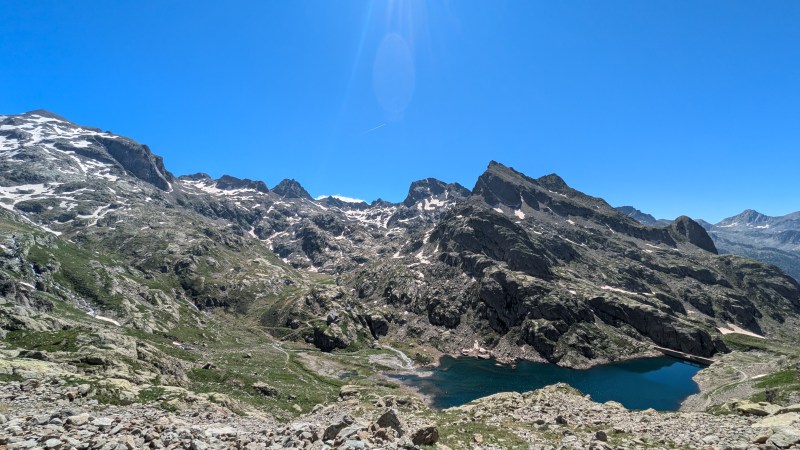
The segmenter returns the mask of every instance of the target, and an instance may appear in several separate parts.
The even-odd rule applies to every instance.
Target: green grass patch
[[[742,351],[759,350],[774,351],[776,350],[768,340],[736,333],[730,333],[732,334],[722,335],[722,339],[724,342],[730,349]]]
[[[795,369],[788,369],[773,373],[757,380],[754,386],[762,390],[751,397],[751,400],[756,402],[765,401],[775,404],[785,404],[796,401],[797,395],[800,391],[800,373]]]
[[[160,334],[150,333],[141,330],[133,329],[125,329],[126,334],[139,340],[147,342],[153,345],[164,353],[170,356],[186,361],[195,362],[199,360],[199,356],[196,354],[179,347],[171,343],[177,338],[174,336],[165,336]]]
[[[217,368],[211,369],[195,368],[186,373],[192,383],[191,390],[200,393],[222,393],[240,402],[261,409],[279,412],[278,417],[287,419],[298,414],[293,405],[298,404],[303,412],[307,412],[315,405],[335,400],[344,381],[322,376],[307,368],[290,353],[288,357],[261,350],[252,350],[252,358],[243,358],[241,353],[234,353],[216,349],[221,351],[219,357],[212,359]],[[266,396],[254,390],[252,385],[259,382],[268,384],[278,390],[277,397]]]
[[[486,424],[478,421],[460,422],[462,416],[449,413],[444,413],[437,416],[437,426],[439,430],[440,442],[452,448],[470,448],[474,443],[474,434],[480,434],[483,438],[483,445],[492,445],[510,449],[528,449],[530,445],[510,430],[521,425],[517,423],[508,423],[501,427]]]
[[[122,312],[121,307],[123,300],[122,294],[111,294],[113,281],[111,277],[102,267],[112,267],[117,265],[113,260],[103,255],[94,253],[66,242],[62,241],[55,245],[46,247],[37,245],[30,247],[28,256],[31,261],[43,266],[47,265],[52,262],[58,262],[60,269],[53,274],[54,280],[63,285],[68,286],[78,294],[100,307],[115,311]]]
[[[183,396],[173,394],[171,397],[164,388],[157,386],[152,386],[140,390],[137,399],[138,402],[145,404],[158,403],[158,407],[166,411],[173,412],[177,412],[179,408],[174,404],[169,402],[172,400],[183,398]]]
[[[758,380],[755,387],[764,388],[769,388],[778,387],[782,388],[796,384],[800,384],[800,375],[797,370],[784,370],[766,376]]]
[[[23,377],[17,374],[0,374],[0,383],[5,383],[23,381]]]
[[[79,350],[78,340],[79,336],[86,336],[88,331],[77,328],[69,330],[40,332],[38,331],[9,331],[6,337],[6,342],[15,347],[20,348],[50,352],[62,351],[69,352],[75,352]]]

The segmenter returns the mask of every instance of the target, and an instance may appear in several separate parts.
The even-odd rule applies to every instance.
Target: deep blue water
[[[637,359],[598,366],[585,370],[568,369],[551,364],[521,361],[516,367],[498,366],[495,361],[470,358],[452,358],[445,355],[429,377],[410,374],[394,375],[399,379],[415,387],[432,398],[434,408],[444,408],[461,405],[477,398],[505,391],[523,392],[536,389],[559,382],[564,382],[591,396],[593,400],[600,402],[612,400],[619,402],[629,409],[644,409],[651,408],[663,411],[677,410],[684,399],[700,390],[692,378],[702,367],[698,365],[667,357]]]

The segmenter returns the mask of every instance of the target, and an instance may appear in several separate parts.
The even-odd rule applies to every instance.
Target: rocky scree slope
[[[165,410],[152,404],[108,405],[99,403],[97,390],[89,384],[72,385],[59,378],[35,378],[0,384],[0,396],[11,408],[0,415],[0,444],[12,448],[169,448],[192,449],[227,448],[256,449],[305,448],[381,448],[385,449],[414,448],[465,448],[478,446],[488,449],[523,448],[583,448],[601,450],[616,448],[739,448],[743,449],[792,448],[800,439],[796,429],[770,425],[756,416],[717,416],[693,413],[657,413],[653,411],[628,411],[616,402],[596,403],[564,384],[526,393],[501,393],[434,414],[413,398],[392,395],[374,396],[343,386],[337,402],[319,406],[290,423],[282,423],[262,414],[240,415],[203,397],[176,389],[152,388],[141,390],[145,397],[158,397],[173,409]],[[45,412],[39,406],[47,402],[51,406]]]

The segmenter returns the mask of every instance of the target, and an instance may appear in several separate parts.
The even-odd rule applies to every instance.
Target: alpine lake
[[[561,382],[566,383],[588,395],[596,402],[617,401],[629,409],[653,409],[661,411],[675,411],[688,396],[699,392],[699,388],[692,378],[704,366],[668,357],[643,358],[601,365],[583,370],[565,368],[553,364],[521,361],[513,367],[498,364],[493,360],[444,356],[437,367],[424,373],[396,374],[391,376],[414,388],[431,399],[433,407],[441,409],[461,405],[481,397],[508,391],[525,392]]]

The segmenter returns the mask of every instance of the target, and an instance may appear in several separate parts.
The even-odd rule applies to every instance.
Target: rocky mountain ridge
[[[711,236],[725,252],[746,256],[774,264],[780,267],[796,279],[800,279],[800,212],[791,213],[786,215],[773,217],[764,215],[753,210],[746,210],[739,214],[706,228]]]
[[[236,307],[245,312],[258,295],[244,295],[240,286],[207,284],[220,261],[193,245],[186,220],[238,253],[242,246],[276,254],[284,263],[307,274],[322,273],[337,276],[348,303],[377,305],[352,327],[336,323],[314,325],[316,312],[297,305],[284,324],[270,311],[261,321],[289,329],[303,323],[314,329],[309,338],[326,349],[351,346],[362,328],[373,336],[388,333],[398,338],[431,340],[442,352],[455,353],[475,339],[492,343],[499,357],[542,359],[569,365],[585,365],[649,352],[648,342],[705,357],[726,349],[716,329],[729,322],[763,334],[796,317],[800,303],[800,286],[777,269],[734,257],[718,257],[716,247],[700,224],[682,216],[666,227],[643,226],[600,199],[576,191],[554,173],[535,180],[493,160],[472,190],[430,178],[413,182],[403,203],[356,203],[332,197],[315,200],[295,180],[284,180],[272,191],[262,182],[225,175],[216,180],[204,174],[175,177],[164,169],[161,159],[130,139],[79,126],[54,116],[35,112],[2,118],[4,165],[4,207],[49,232],[105,249],[163,227],[172,241],[166,245],[167,257],[155,249],[146,255],[139,249],[121,250],[128,257],[150,256],[155,267],[180,279],[181,291],[175,293],[199,306]],[[278,288],[283,281],[253,275],[240,283]],[[440,329],[450,330],[451,340],[439,342]],[[422,336],[411,336],[408,331],[420,329]],[[315,299],[324,309],[329,300]],[[396,319],[411,312],[413,319]]]
[[[745,256],[778,266],[795,279],[800,279],[800,211],[782,216],[767,216],[749,208],[737,215],[722,220],[715,224],[700,220],[696,221],[708,232],[720,252]],[[616,208],[621,212],[646,225],[655,225],[667,222],[662,219],[658,220],[632,207],[627,206]]]
[[[195,411],[197,404],[252,414],[269,411],[270,420],[290,422],[298,416],[321,423],[304,429],[298,420],[269,436],[241,435],[257,448],[295,443],[350,445],[417,445],[377,424],[377,408],[400,404],[421,437],[432,438],[434,421],[445,441],[465,444],[460,431],[444,428],[463,412],[434,413],[415,400],[399,400],[402,389],[381,376],[379,371],[406,367],[429,363],[439,354],[468,354],[478,346],[481,357],[540,360],[576,367],[653,354],[655,345],[708,357],[739,348],[721,330],[736,326],[778,343],[795,342],[800,306],[800,286],[774,266],[719,252],[702,225],[685,216],[660,227],[642,225],[599,199],[573,189],[555,173],[535,179],[493,160],[471,189],[430,178],[412,183],[404,202],[355,202],[335,197],[313,199],[296,180],[286,179],[271,189],[263,182],[226,175],[216,179],[204,174],[175,177],[149,148],[125,137],[75,124],[48,112],[36,111],[18,116],[0,116],[0,372],[10,399],[20,391],[32,392],[37,404],[13,403],[18,413],[0,433],[1,443],[18,445],[27,434],[90,448],[71,432],[90,432],[94,443],[121,442],[105,434],[106,420],[84,429],[62,422],[83,412],[68,411],[43,419],[26,415],[67,388],[59,402],[98,407],[147,402],[146,414],[154,416],[154,409]],[[580,435],[575,441],[603,448],[602,441],[579,427],[566,427],[564,412],[554,409],[547,423],[505,434],[494,413],[457,425],[481,429],[498,449],[506,442],[546,443],[552,438],[549,427]],[[178,436],[132,435],[128,446],[169,440],[179,446],[236,441],[232,435],[208,436],[165,423],[147,433],[174,433]],[[344,425],[328,440],[325,429],[340,423],[317,405],[347,405],[330,409],[358,418],[358,429]],[[528,399],[521,415],[552,406]],[[710,423],[746,423],[740,419],[704,418]],[[704,437],[691,433],[684,444],[698,446]],[[736,432],[723,442],[737,442],[751,438]],[[123,415],[110,420],[115,428],[132,419]],[[573,392],[570,402],[594,408]],[[621,411],[615,420],[629,424],[632,416]],[[46,437],[39,426],[61,435]],[[648,432],[642,427],[621,433]]]

